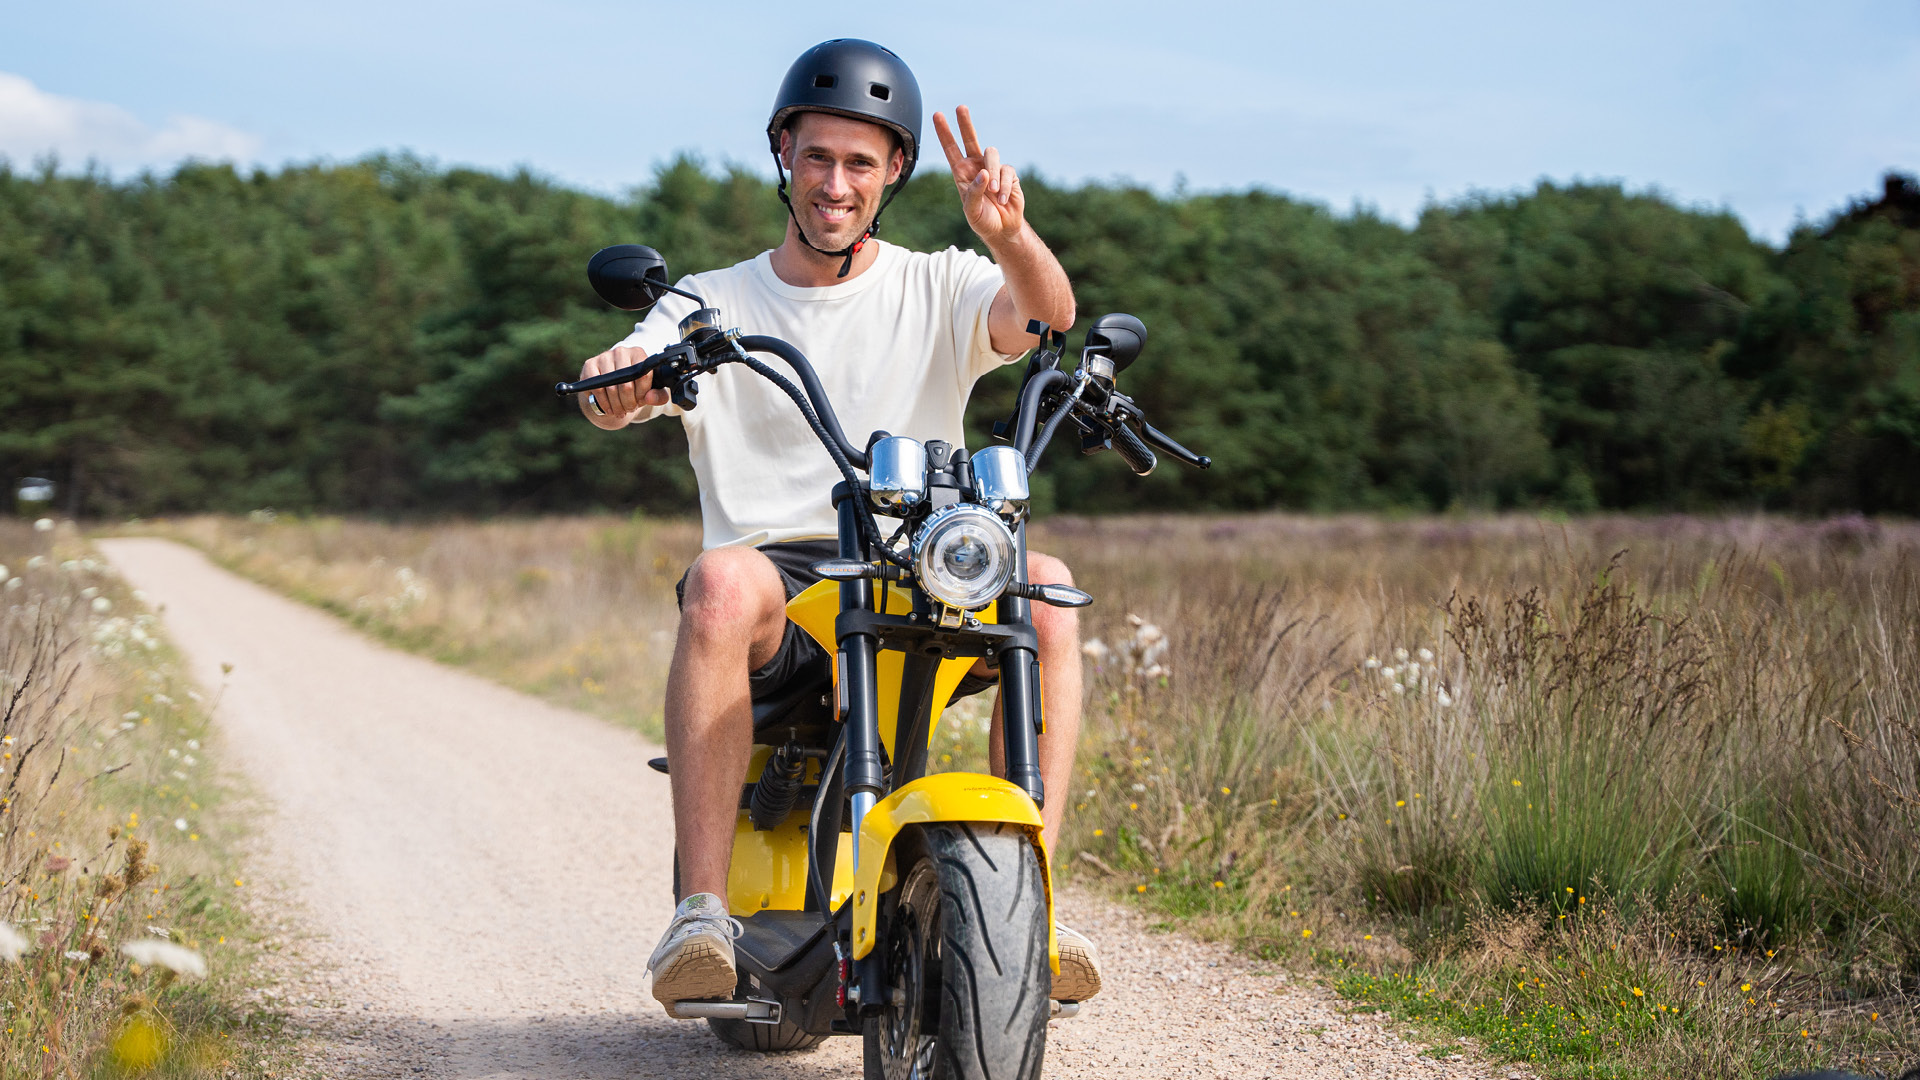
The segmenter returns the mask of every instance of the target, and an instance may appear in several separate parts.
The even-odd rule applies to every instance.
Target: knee
[[[1078,649],[1078,613],[1076,609],[1055,607],[1037,602],[1032,605],[1032,617],[1044,650],[1055,643],[1069,648]],[[1042,553],[1028,553],[1028,580],[1036,584],[1051,584],[1074,585],[1074,580],[1070,568],[1059,559]]]
[[[681,633],[699,636],[730,636],[742,633],[752,635],[774,621],[784,618],[784,589],[777,570],[765,555],[751,548],[727,547],[705,551],[689,571],[681,607]]]

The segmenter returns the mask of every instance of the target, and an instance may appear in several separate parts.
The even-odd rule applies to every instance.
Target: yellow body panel
[[[873,949],[877,902],[897,871],[891,865],[891,847],[896,837],[906,826],[934,822],[973,822],[1010,823],[1025,827],[1036,850],[1047,901],[1048,948],[1050,967],[1058,974],[1058,947],[1054,927],[1050,863],[1043,839],[1041,814],[1032,799],[1017,786],[998,778],[970,773],[942,773],[915,780],[878,802],[865,818],[860,835],[860,867],[854,875],[852,942],[854,958],[864,957]]]
[[[839,582],[823,579],[797,595],[787,605],[788,618],[809,634],[832,656],[838,651],[834,623],[840,611]],[[879,735],[887,752],[891,756],[896,740],[901,681],[906,657],[900,652],[882,651],[876,657]],[[929,716],[928,746],[946,704],[976,660],[970,657],[942,660],[935,678],[933,701],[938,703]],[[904,615],[913,611],[909,590],[891,586],[885,590],[886,614]],[[995,623],[997,605],[991,605],[974,615],[983,623]]]
[[[744,916],[759,910],[801,910],[805,907],[806,879],[809,851],[806,832],[807,814],[798,811],[772,831],[755,830],[745,811],[738,814],[732,859],[728,876],[728,906],[733,915]],[[831,905],[837,909],[853,888],[851,834],[842,833],[831,891]]]

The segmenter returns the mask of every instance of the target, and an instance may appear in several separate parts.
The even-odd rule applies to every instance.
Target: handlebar
[[[1111,444],[1113,448],[1136,475],[1143,476],[1149,475],[1157,465],[1157,459],[1152,451],[1131,428],[1124,423],[1113,425]]]
[[[745,335],[732,339],[714,334],[697,345],[683,343],[667,347],[640,363],[576,381],[555,383],[554,390],[558,396],[567,396],[640,379],[664,366],[686,359],[696,362],[683,368],[682,375],[689,378],[699,370],[711,370],[721,364],[743,359],[747,352],[769,353],[786,362],[798,376],[805,393],[827,434],[855,468],[868,468],[868,455],[847,438],[817,373],[803,353],[786,341],[771,336]]]

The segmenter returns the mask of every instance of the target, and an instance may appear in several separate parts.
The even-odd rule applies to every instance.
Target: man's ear
[[[794,142],[791,125],[782,129],[780,133],[779,152],[779,159],[782,165],[790,174],[793,170],[793,161],[792,161]]]
[[[897,182],[904,169],[905,159],[904,150],[896,146],[889,157],[889,166],[884,186]]]

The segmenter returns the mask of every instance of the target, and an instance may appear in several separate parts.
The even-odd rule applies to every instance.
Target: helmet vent
[[[891,93],[890,87],[885,84],[877,83],[871,83],[869,90],[871,96],[882,101],[886,101],[890,99]]]
[[[836,76],[829,74],[822,74],[814,76],[813,83],[813,87],[821,89],[829,89],[834,87],[836,83]]]

